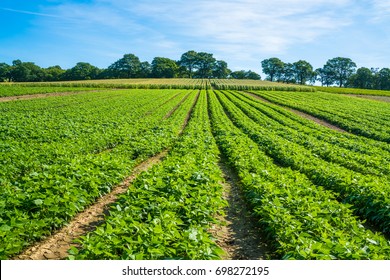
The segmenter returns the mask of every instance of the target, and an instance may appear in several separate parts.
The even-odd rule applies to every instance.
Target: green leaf
[[[0,231],[6,232],[11,230],[13,228],[7,225],[3,225],[0,227]]]
[[[34,204],[38,206],[42,205],[43,204],[43,200],[41,199],[36,199],[35,201],[34,199]]]

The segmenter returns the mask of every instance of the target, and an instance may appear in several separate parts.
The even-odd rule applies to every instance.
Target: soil
[[[221,223],[220,225],[216,225],[209,231],[217,240],[217,244],[227,253],[224,257],[225,260],[251,260],[268,259],[270,249],[264,240],[266,239],[261,236],[261,229],[256,226],[256,222],[254,218],[250,213],[252,213],[248,207],[245,201],[242,193],[240,187],[239,179],[233,170],[225,163],[227,159],[222,156],[219,165],[224,175],[225,182],[220,183],[224,186],[224,197],[227,201],[228,205],[225,210],[227,216],[222,216],[218,217]]]
[[[324,120],[318,118],[311,115],[298,110],[294,109],[284,106],[276,104],[270,101],[259,96],[249,92],[244,92],[247,94],[266,103],[277,105],[284,108],[285,109],[302,117],[315,122],[316,123],[336,131],[344,133],[348,133],[348,132],[339,127],[336,126]]]
[[[354,95],[352,96],[362,98],[369,99],[379,101],[386,102],[390,102],[390,96],[384,96],[368,95]],[[348,95],[346,96],[350,96],[352,95]]]
[[[26,100],[40,98],[44,98],[52,96],[62,96],[80,94],[92,92],[97,92],[102,91],[104,90],[91,90],[89,91],[67,92],[46,93],[38,94],[24,95],[14,96],[0,97],[0,102],[6,102],[18,100]]]

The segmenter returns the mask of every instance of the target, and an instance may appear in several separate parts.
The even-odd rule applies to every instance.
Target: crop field
[[[195,259],[200,260],[229,259],[229,245],[238,242],[226,242],[216,233],[218,228],[225,228],[235,236],[235,230],[224,219],[232,220],[227,209],[234,199],[229,198],[227,186],[234,184],[249,212],[249,217],[239,214],[234,218],[249,220],[266,249],[251,245],[246,250],[264,250],[261,255],[268,259],[345,259],[350,260],[371,259],[390,260],[390,103],[313,90],[309,87],[298,87],[275,84],[214,80],[193,80],[153,81],[145,79],[126,83],[137,88],[126,88],[124,81],[93,82],[87,85],[77,81],[77,86],[32,84],[0,86],[4,96],[36,94],[34,89],[47,88],[46,93],[60,89],[69,94],[0,102],[0,259],[21,259],[34,246],[39,246],[72,223],[79,215],[92,213],[89,209],[121,186],[126,188],[100,214],[100,220],[93,225],[81,225],[85,230],[67,244],[66,254],[56,258],[119,260]],[[154,158],[154,163],[135,175],[137,167]],[[322,120],[328,127],[296,113],[301,112]],[[41,259],[54,259],[45,250]],[[82,92],[73,95],[71,88],[80,88]],[[230,182],[229,177],[236,177],[237,183]],[[332,129],[330,125],[339,127],[342,131]]]

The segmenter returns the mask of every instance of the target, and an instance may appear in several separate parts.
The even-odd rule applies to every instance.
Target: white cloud
[[[350,20],[344,17],[340,17],[335,11],[348,7],[351,1],[345,0],[340,1],[332,0],[328,1],[290,0],[258,1],[245,0],[237,1],[201,1],[188,2],[184,1],[165,1],[160,5],[156,5],[154,1],[140,1],[132,7],[128,6],[134,12],[164,23],[176,28],[176,32],[182,36],[199,38],[200,41],[216,41],[220,44],[224,43],[228,45],[232,44],[245,46],[250,45],[262,51],[278,53],[282,52],[292,45],[312,41],[324,34],[328,33],[343,26],[350,24]],[[119,1],[120,5],[125,5],[123,1]]]
[[[113,55],[118,54],[118,58],[125,53],[133,52],[142,58],[151,60],[155,56],[165,56],[176,59],[184,52],[190,49],[215,53],[215,58],[225,60],[243,68],[254,61],[267,56],[282,56],[290,52],[299,53],[299,48],[318,42],[326,45],[326,39],[332,38],[334,33],[346,38],[349,28],[360,29],[358,16],[362,16],[367,23],[366,6],[371,7],[371,13],[375,4],[376,15],[390,9],[390,1],[373,1],[364,5],[351,0],[238,0],[213,1],[199,0],[188,1],[182,0],[140,0],[136,1],[120,0],[95,0],[88,4],[78,4],[69,2],[41,10],[42,14],[54,15],[62,19],[42,18],[40,28],[50,29],[53,33],[80,43],[80,48],[95,50],[101,57],[105,53],[112,60]],[[338,47],[331,45],[333,49]]]
[[[390,0],[374,0],[372,1],[373,9],[373,21],[380,22],[390,18]]]

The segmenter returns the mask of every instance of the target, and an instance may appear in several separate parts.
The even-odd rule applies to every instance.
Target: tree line
[[[223,79],[227,78],[246,79],[261,79],[260,75],[250,70],[231,71],[225,61],[214,58],[212,53],[198,52],[192,50],[184,53],[178,61],[163,57],[155,57],[151,63],[147,61],[141,61],[135,54],[126,54],[120,59],[113,63],[108,67],[104,69],[99,68],[86,62],[79,62],[73,67],[66,70],[57,65],[46,68],[42,68],[32,62],[23,62],[19,60],[14,60],[11,65],[4,63],[0,63],[0,81],[25,82],[59,81],[80,80],[105,79],[136,78],[214,78]]]
[[[339,57],[329,59],[323,67],[314,70],[311,64],[303,59],[293,63],[286,63],[277,58],[274,57],[261,61],[263,73],[267,75],[266,80],[288,83],[295,83],[304,85],[308,83],[313,84],[318,80],[322,86],[329,86],[336,85],[340,87],[348,87],[368,89],[390,90],[390,68],[373,68],[369,69],[365,67],[357,68],[357,64],[349,58]]]
[[[214,78],[223,79],[227,78],[260,80],[261,76],[257,73],[250,70],[231,71],[225,61],[215,59],[212,53],[198,52],[192,50],[183,53],[178,61],[163,57],[155,57],[152,62],[142,61],[134,54],[127,54],[103,70],[86,62],[80,62],[70,69],[62,69],[59,65],[43,68],[32,62],[23,62],[19,60],[14,60],[11,65],[0,63],[0,81],[21,82],[61,81],[103,79],[138,78]],[[390,90],[390,69],[369,68],[363,67],[357,69],[356,64],[350,58],[338,57],[328,60],[322,68],[314,69],[309,62],[302,60],[292,63],[283,62],[278,58],[274,57],[261,61],[262,70],[267,80],[287,83],[306,84],[313,84],[317,81],[324,86],[336,85],[342,87],[350,87],[370,89]]]

